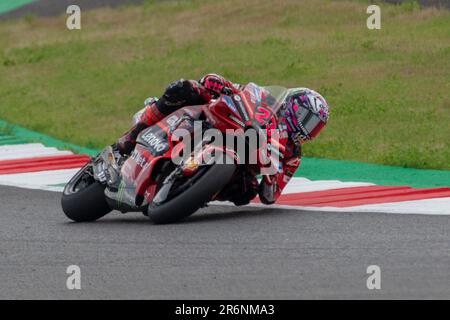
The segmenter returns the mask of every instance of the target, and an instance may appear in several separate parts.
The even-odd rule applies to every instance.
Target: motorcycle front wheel
[[[159,204],[153,202],[148,206],[147,215],[154,223],[163,224],[175,222],[186,218],[202,207],[207,203],[227,185],[231,179],[236,169],[235,163],[224,163],[222,164],[214,164],[205,169],[206,172],[199,171],[200,177],[191,177],[195,180],[186,190],[167,201]]]

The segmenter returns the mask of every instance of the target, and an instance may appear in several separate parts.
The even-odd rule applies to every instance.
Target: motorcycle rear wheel
[[[89,170],[89,164],[84,167],[69,181],[64,190],[61,200],[61,204],[63,211],[68,218],[76,222],[87,222],[94,221],[102,217],[112,211],[106,201],[104,192],[105,186],[96,181],[92,178],[86,177],[86,170]],[[88,180],[84,185],[80,186],[80,184],[83,179]]]

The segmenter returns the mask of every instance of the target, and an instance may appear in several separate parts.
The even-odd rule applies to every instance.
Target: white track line
[[[369,186],[374,185],[373,183],[355,182],[344,182],[336,180],[323,180],[311,181],[305,178],[292,178],[288,184],[283,191],[283,194],[297,193],[306,192],[327,190],[332,189],[336,189],[352,187]]]
[[[30,143],[28,144],[24,144],[8,145],[4,145],[0,146],[0,153],[5,152],[3,151],[14,150],[19,151],[31,149],[40,149],[45,148],[47,147],[40,143]]]
[[[417,214],[450,215],[450,198],[439,198],[435,199],[430,199],[390,203],[366,205],[343,208],[277,205],[268,206],[261,204],[251,204],[250,206],[260,206],[268,208],[283,208],[308,211],[359,212],[373,212],[403,214]],[[79,169],[65,169],[63,170],[58,170],[0,175],[0,185],[5,185],[33,189],[38,189],[59,192],[63,190],[62,184],[67,183],[70,179]],[[293,177],[283,192],[283,194],[297,193],[363,186],[370,186],[375,184],[362,182],[344,182],[336,180],[326,180],[312,181],[308,179],[299,177]],[[54,148],[50,148],[38,143],[28,144],[0,146],[0,160],[24,159],[34,157],[57,155],[64,155],[73,154],[69,151],[60,151]],[[212,205],[234,205],[229,202],[213,202]]]
[[[62,192],[64,188],[65,187],[57,186],[51,186],[32,184],[20,183],[16,183],[8,181],[4,182],[0,182],[0,187],[1,189],[1,185],[6,186],[21,188],[27,189],[42,190],[56,192]]]
[[[69,151],[58,151],[57,149],[53,148],[50,148],[46,149],[37,151],[35,150],[31,150],[23,151],[19,153],[12,152],[8,152],[0,154],[0,161],[5,160],[27,159],[28,158],[43,157],[56,156],[69,155],[73,154]]]
[[[33,186],[51,186],[51,185],[67,183],[75,174],[79,169],[68,169],[47,171],[33,172],[26,173],[8,174],[0,175],[0,184],[16,185]]]
[[[22,144],[20,145],[12,145],[0,146],[0,161],[5,160],[15,160],[39,157],[69,155],[73,153],[69,151],[61,151],[55,148],[51,147],[46,147],[41,144]]]
[[[351,209],[346,211],[363,212],[382,212],[400,214],[419,214],[442,215],[450,215],[450,197],[445,198],[440,198],[428,199],[409,201],[390,203],[376,204],[359,206],[348,208],[344,209]]]
[[[324,207],[302,206],[278,205],[279,204],[267,205],[259,203],[254,203],[247,205],[251,207],[286,209],[300,211],[325,212],[359,213],[375,213],[398,214],[436,215],[450,215],[450,198],[437,198],[433,199],[428,199],[403,202],[379,204],[341,208],[337,207]],[[210,203],[213,205],[218,206],[222,205],[229,206],[234,206],[233,203],[227,201],[225,202],[215,201]]]
[[[74,169],[52,170],[48,171],[32,172],[9,174],[0,174],[0,184],[5,185],[33,189],[37,189],[61,192],[64,188],[61,186],[57,186],[68,182],[73,175],[80,169],[78,167]],[[28,144],[8,145],[0,146],[0,161],[5,160],[15,160],[39,157],[69,155],[74,153],[67,151],[61,151],[55,148],[47,147],[40,143],[32,143]]]

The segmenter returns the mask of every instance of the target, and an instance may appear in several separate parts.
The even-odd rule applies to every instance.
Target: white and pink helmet
[[[299,88],[297,89],[292,89],[291,93],[287,96],[284,109],[286,124],[291,135],[296,141],[305,142],[314,139],[326,125],[329,115],[329,108],[327,103],[323,96],[313,90],[306,88]]]

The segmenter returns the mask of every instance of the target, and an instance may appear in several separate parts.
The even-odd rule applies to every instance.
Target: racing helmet
[[[288,130],[295,142],[302,143],[314,139],[326,125],[329,115],[329,108],[327,103],[323,96],[313,90],[306,88],[300,88],[298,89],[294,89],[291,94],[288,95],[285,101],[285,120]]]

